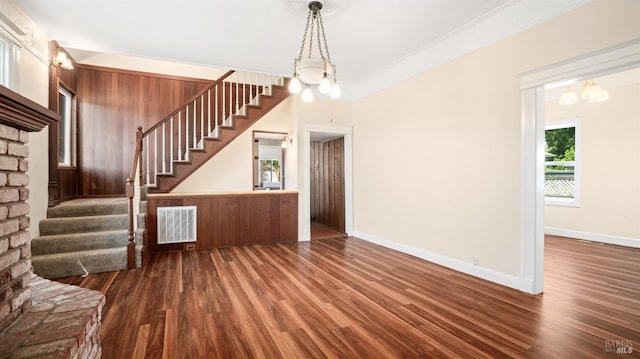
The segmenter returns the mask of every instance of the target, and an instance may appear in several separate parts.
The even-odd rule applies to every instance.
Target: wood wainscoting
[[[316,222],[335,229],[341,232],[345,232],[345,193],[344,160],[344,138],[339,138],[330,141],[320,142],[312,141],[310,144],[311,172],[310,181],[310,213],[312,221]]]
[[[253,192],[188,194],[183,193],[167,194],[148,194],[147,244],[151,253],[156,253],[185,250],[187,243],[171,244],[157,244],[157,209],[161,207],[188,206],[196,206],[197,240],[193,249],[197,250],[254,244],[293,242],[298,240],[298,193],[294,191],[257,191]]]

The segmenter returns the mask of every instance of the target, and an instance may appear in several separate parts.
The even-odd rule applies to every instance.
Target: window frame
[[[76,110],[75,112],[76,102],[75,93],[59,83],[58,90],[58,98],[60,102],[60,95],[64,95],[67,100],[64,102],[67,104],[64,108],[69,110],[65,113],[62,113],[59,104],[58,107],[58,111],[61,117],[58,128],[58,149],[57,162],[59,168],[75,168],[76,154],[76,143],[75,139],[76,133],[75,118]],[[60,155],[59,151],[60,145],[61,135],[64,130],[66,140],[64,146],[66,148],[64,161],[60,161]]]
[[[0,28],[0,85],[4,86],[17,92],[18,88],[17,88],[19,73],[19,68],[18,68],[20,52],[20,48],[14,40],[12,36],[10,36]]]
[[[574,185],[573,198],[547,196],[545,191],[544,200],[545,198],[545,205],[572,207],[580,207],[581,171],[581,166],[580,164],[582,155],[581,142],[581,118],[577,117],[545,123],[545,135],[547,130],[551,130],[574,127],[575,129],[575,141],[574,145],[575,151],[575,157],[574,161],[544,161],[545,175],[547,164],[566,165],[573,162],[574,170]]]

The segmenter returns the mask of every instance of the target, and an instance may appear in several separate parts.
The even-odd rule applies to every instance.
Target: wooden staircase
[[[141,245],[146,248],[144,229],[140,235],[141,225],[134,220],[138,215],[141,198],[148,193],[168,193],[257,121],[288,97],[287,79],[270,75],[234,71],[230,71],[199,92],[155,125],[143,133],[142,128],[138,128],[135,153],[130,175],[126,183],[129,216],[128,227],[127,268],[136,267],[136,248]]]
[[[148,186],[148,193],[164,193],[169,192],[263,116],[289,96],[285,78],[259,74],[250,74],[231,71],[224,76],[198,93],[156,125],[142,134],[142,186]]]

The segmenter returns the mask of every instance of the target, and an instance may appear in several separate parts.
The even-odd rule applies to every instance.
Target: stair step
[[[65,253],[77,251],[83,251],[105,249],[109,248],[124,247],[128,244],[128,230],[119,230],[115,231],[110,231],[92,232],[49,235],[41,236],[33,239],[31,245],[32,255],[42,255],[58,253]]]
[[[146,217],[146,213],[139,213],[137,216],[137,228],[142,229],[146,228],[146,220],[145,222]]]
[[[34,272],[43,277],[50,279],[110,271],[122,270],[126,269],[127,247],[120,247],[106,249],[65,253],[42,255],[33,256],[32,261]],[[143,245],[137,245],[135,250],[136,264],[138,268],[142,266],[142,259]]]
[[[102,231],[128,229],[128,214],[114,214],[110,215],[73,217],[49,218],[40,221],[40,235],[52,235],[70,233],[78,233]]]
[[[127,269],[127,247],[114,248],[86,251],[52,254],[33,256],[32,261],[34,273],[48,279],[81,275],[110,271],[122,270]]]
[[[47,218],[73,217],[119,214],[124,214],[128,213],[128,206],[126,198],[88,198],[86,199],[78,199],[62,203],[47,210]]]

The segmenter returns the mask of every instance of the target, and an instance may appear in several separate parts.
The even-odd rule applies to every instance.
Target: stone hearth
[[[0,352],[7,358],[97,358],[101,357],[100,334],[102,308],[105,302],[105,296],[100,292],[81,288],[52,281],[33,275],[31,279],[32,306],[0,335]]]

